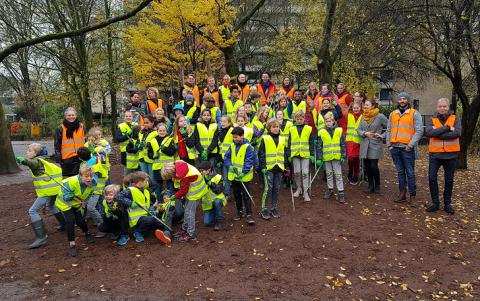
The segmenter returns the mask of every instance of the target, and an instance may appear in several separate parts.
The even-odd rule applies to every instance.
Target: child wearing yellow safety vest
[[[104,233],[111,233],[111,239],[117,239],[117,244],[122,245],[126,244],[126,240],[120,240],[119,237],[128,237],[129,223],[128,214],[124,207],[118,205],[118,201],[115,196],[121,191],[121,185],[111,184],[105,187],[104,192],[104,198],[102,202],[104,213],[104,219],[103,223],[98,226],[98,230]]]
[[[104,187],[105,187],[108,180],[108,172],[101,160],[100,156],[97,154],[91,154],[89,149],[85,147],[81,147],[77,152],[78,158],[82,161],[81,165],[91,166],[95,174],[94,178],[96,183],[93,193],[85,200],[85,208],[86,212],[84,213],[85,219],[91,218],[95,223],[98,227],[103,221],[102,217],[100,213],[97,209],[97,205],[100,200],[100,198],[103,194]],[[106,235],[102,232],[97,232],[96,237],[100,238]]]
[[[183,221],[184,211],[183,205],[180,200],[171,200],[172,193],[167,190],[161,196],[157,201],[156,207],[162,220],[170,227],[172,228],[173,225]],[[160,202],[161,199],[164,202]]]
[[[129,226],[134,232],[134,236],[137,243],[140,243],[144,241],[144,235],[153,230],[157,239],[168,245],[171,241],[168,231],[165,231],[164,225],[153,216],[149,212],[153,199],[151,194],[148,188],[149,184],[149,176],[144,172],[139,171],[130,174],[124,177],[123,183],[126,188],[115,196],[119,207],[125,208],[128,214]],[[118,245],[125,245],[129,238],[128,234],[123,233],[118,240]]]
[[[141,130],[141,127],[138,125],[133,126],[131,136],[126,146],[126,158],[125,175],[139,170],[140,166],[139,158],[140,152],[139,147],[140,145],[138,137]]]
[[[319,131],[318,135],[317,152],[317,166],[322,166],[322,162],[325,166],[325,168],[327,179],[328,190],[324,193],[324,199],[330,199],[333,195],[333,190],[334,186],[333,179],[335,174],[336,185],[338,192],[338,199],[340,203],[345,203],[345,196],[342,175],[342,166],[346,159],[346,147],[342,127],[336,127],[335,117],[331,114],[325,114],[325,124],[326,128]]]
[[[222,212],[222,208],[227,205],[227,201],[223,192],[223,185],[222,176],[216,173],[209,161],[201,161],[198,168],[204,179],[208,187],[207,192],[202,199],[202,209],[204,212],[204,224],[208,226],[213,225],[215,231],[221,230],[221,223],[223,220]]]
[[[225,187],[224,193],[227,199],[229,198],[230,194],[230,181],[228,181],[228,170],[224,164],[224,158],[227,151],[233,141],[232,131],[233,127],[231,118],[227,116],[222,116],[221,121],[221,128],[215,133],[212,141],[209,147],[209,152],[217,148],[219,155],[218,155],[216,167],[223,172],[224,183]]]
[[[239,100],[240,93],[240,89],[237,85],[233,85],[230,89],[230,97],[224,100],[224,102],[222,110],[222,115],[225,115],[231,118],[233,118],[238,108],[238,107],[243,106],[243,102],[240,98]]]
[[[244,136],[251,144],[251,142],[253,138],[253,130],[252,128],[247,126],[246,123],[246,117],[241,115],[237,115],[236,118],[236,125],[234,126],[242,127],[240,128],[244,129]]]
[[[260,214],[263,219],[268,220],[272,217],[275,218],[279,218],[280,216],[277,209],[279,193],[281,185],[283,171],[285,170],[286,155],[285,151],[286,143],[286,139],[280,135],[280,124],[277,119],[270,119],[267,124],[267,129],[268,133],[260,140],[258,151],[259,167],[264,177],[264,190],[262,196],[262,209]],[[268,207],[268,202],[271,197],[272,201],[270,211]]]
[[[183,110],[185,115],[188,119],[190,123],[192,126],[196,124],[198,120],[200,113],[200,106],[197,107],[194,103],[194,97],[192,94],[188,94],[185,100],[185,105],[184,103]]]
[[[252,121],[255,116],[255,112],[253,112],[253,106],[249,99],[244,105],[246,118],[247,118],[246,123],[247,126],[253,129]]]
[[[127,154],[126,149],[127,145],[132,138],[133,134],[133,128],[135,124],[133,122],[133,113],[130,111],[124,111],[124,122],[117,125],[116,140],[119,144],[121,157],[120,156],[121,165],[125,166],[124,171],[125,176],[127,172],[126,164],[127,166]]]
[[[77,257],[77,252],[75,240],[75,224],[80,227],[85,234],[86,242],[91,243],[95,241],[93,235],[88,232],[88,227],[84,217],[85,201],[93,192],[94,188],[97,184],[94,178],[95,172],[91,166],[81,165],[79,171],[79,175],[67,178],[62,181],[62,187],[59,194],[57,196],[55,203],[57,207],[62,213],[65,219],[65,226],[70,247],[68,253],[72,257]]]
[[[219,152],[217,149],[212,150],[212,152],[209,151],[209,147],[213,139],[214,135],[217,130],[218,126],[212,118],[212,114],[210,109],[206,109],[201,112],[200,117],[194,130],[192,136],[193,141],[196,149],[200,155],[200,160],[210,160],[214,165],[215,163],[216,154]]]
[[[280,136],[284,138],[285,142],[285,145],[288,145],[288,140],[290,132],[290,130],[293,125],[293,123],[289,120],[284,118],[284,111],[280,110],[279,109],[276,113],[276,119],[278,122],[280,126]],[[292,169],[291,163],[289,162],[287,157],[287,159],[285,162],[285,167],[288,172],[284,173],[283,177],[282,175],[282,180],[285,187],[286,188],[290,187],[291,183],[291,176],[290,172]]]
[[[177,191],[171,198],[172,201],[179,200],[185,198],[185,204],[184,221],[180,231],[176,232],[173,236],[179,239],[180,242],[186,242],[196,239],[195,224],[195,218],[196,210],[201,199],[207,192],[207,187],[201,173],[193,166],[181,160],[179,160],[174,163],[169,163],[164,166],[161,171],[161,175],[164,180],[173,179],[175,187],[179,189]]]
[[[357,185],[359,181],[360,157],[360,146],[362,138],[357,131],[363,118],[362,115],[362,108],[361,103],[357,102],[352,102],[349,108],[349,112],[347,116],[346,139],[346,147],[348,163],[348,177],[349,183],[353,185]]]
[[[314,139],[313,130],[311,126],[305,124],[305,114],[302,110],[295,113],[295,124],[291,127],[288,141],[288,145],[286,149],[288,160],[293,166],[295,180],[297,188],[293,196],[298,198],[303,192],[304,201],[309,203],[310,199],[308,194],[309,184],[309,159],[314,162]]]
[[[267,107],[260,107],[258,111],[256,116],[254,117],[252,122],[254,134],[253,136],[252,143],[253,146],[256,146],[258,142],[260,137],[265,134],[265,125],[269,115],[269,108]]]
[[[206,93],[203,97],[203,104],[200,111],[204,111],[205,109],[209,109],[211,112],[212,117],[212,121],[218,123],[216,124],[220,124],[221,120],[221,110],[215,103],[215,99],[212,94],[208,93]]]
[[[152,182],[154,177],[153,174],[153,170],[152,168],[154,160],[149,157],[148,154],[149,145],[155,138],[158,134],[154,127],[155,120],[153,116],[149,115],[144,117],[144,121],[143,128],[140,132],[138,136],[138,141],[139,158],[140,170],[148,174]]]
[[[53,213],[63,229],[65,222],[63,216],[55,205],[55,200],[57,195],[60,191],[60,186],[57,182],[62,182],[62,169],[53,163],[46,160],[47,152],[46,147],[38,143],[32,143],[27,147],[26,157],[20,156],[16,158],[17,162],[30,168],[34,187],[37,198],[30,208],[29,212],[32,228],[36,238],[34,242],[27,247],[30,249],[37,248],[47,243],[47,236],[43,222],[40,213],[41,209],[46,208]]]
[[[157,200],[162,193],[163,193],[164,189],[164,182],[161,176],[160,171],[163,166],[167,163],[174,162],[174,157],[177,150],[175,145],[171,136],[167,135],[167,126],[163,123],[159,123],[156,127],[158,134],[155,139],[150,142],[148,152],[148,156],[154,160],[152,167],[154,177],[154,181],[157,183],[156,192]],[[174,186],[172,180],[166,180],[166,188],[171,192],[173,192]]]
[[[232,131],[233,141],[226,153],[224,159],[225,167],[228,171],[228,179],[231,183],[236,204],[237,214],[234,220],[240,220],[243,216],[243,207],[245,207],[247,218],[247,223],[253,225],[255,222],[252,215],[252,203],[249,194],[250,183],[253,179],[253,173],[255,161],[255,152],[253,148],[244,137],[244,130],[239,127],[235,127]]]
[[[177,153],[175,157],[176,159],[180,159],[194,165],[195,160],[197,156],[196,151],[194,147],[193,136],[192,138],[193,130],[187,122],[185,116],[179,115],[175,120],[173,125],[173,129],[172,133],[173,141],[177,147]]]

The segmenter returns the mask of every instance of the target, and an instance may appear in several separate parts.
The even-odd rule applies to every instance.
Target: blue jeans
[[[35,222],[41,220],[41,217],[39,213],[40,210],[45,207],[46,208],[52,213],[54,214],[59,212],[58,208],[55,205],[56,196],[45,196],[43,197],[38,197],[29,209],[29,213],[31,221],[31,222]]]
[[[432,202],[435,205],[439,206],[439,199],[438,176],[438,171],[442,165],[444,169],[444,180],[445,180],[443,196],[445,206],[451,205],[451,198],[453,189],[455,169],[456,169],[456,158],[450,159],[444,159],[432,158],[430,155],[429,162],[429,185]]]
[[[415,150],[407,151],[405,149],[396,147],[392,147],[390,150],[391,155],[396,168],[399,182],[399,188],[401,192],[406,189],[408,183],[408,190],[411,195],[416,195],[416,188],[415,165]]]
[[[223,205],[222,200],[217,199],[213,201],[212,205],[212,209],[204,212],[204,224],[207,225],[211,225],[215,223],[219,223],[223,220],[222,211]]]
[[[272,210],[277,208],[279,193],[281,185],[282,176],[281,172],[274,173],[269,171],[264,175],[264,190],[262,196],[262,209],[268,209],[268,201],[271,197],[272,200],[271,207]]]
[[[228,179],[228,170],[224,163],[223,168],[223,172],[224,190],[224,194],[226,199],[228,199],[230,194],[230,189],[231,183]]]

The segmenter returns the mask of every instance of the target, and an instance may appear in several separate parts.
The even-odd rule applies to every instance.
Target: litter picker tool
[[[67,187],[62,183],[57,180],[51,176],[47,174],[48,177],[60,186],[65,190],[70,191],[68,192],[73,192],[72,190]],[[82,204],[82,207],[84,207],[84,200],[78,197],[74,197],[74,199]]]
[[[247,189],[244,183],[240,181],[240,182],[243,187],[245,191],[249,197],[253,205],[255,206],[254,200],[253,199],[251,195]]]
[[[309,189],[311,189],[311,186],[315,179],[321,169],[321,165],[316,171],[316,172],[311,180],[309,184]]]
[[[291,194],[292,206],[294,212],[295,210],[295,202],[293,192],[293,180],[291,176],[291,174],[289,178],[290,180],[290,190]]]
[[[166,227],[169,231],[173,231],[171,227],[169,226],[159,218],[148,210],[143,206],[137,203],[136,203],[138,207],[139,207],[145,211],[156,220]]]

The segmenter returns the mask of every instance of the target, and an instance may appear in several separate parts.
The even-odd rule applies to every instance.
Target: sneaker
[[[329,189],[325,191],[324,196],[323,198],[326,199],[330,199],[333,195],[333,189]]]
[[[246,219],[248,224],[250,225],[254,225],[255,223],[255,222],[252,215],[247,215],[247,218]]]
[[[86,242],[89,243],[94,243],[95,241],[95,239],[93,235],[89,233],[88,232],[85,236]]]
[[[135,239],[137,243],[139,243],[144,242],[145,238],[144,240],[143,234],[137,231],[135,231],[134,234]]]
[[[120,235],[119,239],[118,239],[117,243],[119,246],[123,246],[126,245],[130,238],[129,235]]]
[[[303,191],[299,188],[298,188],[293,195],[295,198],[299,197],[302,192]]]
[[[111,233],[110,235],[110,239],[116,241],[114,240],[118,240],[119,239],[119,235],[115,234],[116,233]]]
[[[344,191],[340,191],[338,197],[338,201],[342,204],[346,203],[345,202],[345,195]]]
[[[235,217],[233,219],[234,221],[238,221],[241,220],[242,216],[243,218],[243,212],[241,211],[237,211],[237,213]]]
[[[96,235],[95,233],[95,238],[102,238],[106,236],[108,234],[100,231],[97,231]]]
[[[183,236],[187,234],[188,233],[184,230],[182,229],[179,231],[174,233],[173,236],[174,238],[178,238]]]
[[[196,240],[196,236],[195,235],[191,235],[187,234],[177,239],[181,242],[188,242],[194,240]]]
[[[69,250],[68,251],[68,255],[72,257],[76,257],[78,253],[76,247],[77,246],[70,246]]]
[[[221,229],[221,224],[218,222],[217,221],[214,225],[214,231],[220,231]]]
[[[452,206],[451,205],[447,205],[444,207],[444,211],[449,214],[453,215],[455,212]]]
[[[171,243],[171,239],[167,236],[164,233],[164,232],[158,229],[156,230],[155,231],[155,235],[158,240],[162,241],[165,245],[169,245]]]
[[[306,192],[304,195],[304,202],[310,202],[311,200],[308,194]]]
[[[270,218],[270,212],[267,208],[263,208],[261,211],[260,215],[262,218],[262,219],[266,220],[270,220],[271,216]]]
[[[426,212],[435,212],[439,210],[439,206],[435,204],[430,205],[427,209],[426,207]]]
[[[280,218],[280,214],[278,213],[277,209],[272,209],[270,213],[273,218]]]

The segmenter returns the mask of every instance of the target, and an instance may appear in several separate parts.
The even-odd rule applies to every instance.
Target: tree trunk
[[[317,67],[318,77],[320,85],[324,83],[330,83],[332,82],[333,72],[333,63],[330,58],[329,56],[331,55],[328,54],[323,56],[323,58],[319,58],[317,63]]]
[[[335,61],[331,54],[331,50],[330,50],[332,35],[333,26],[335,18],[335,13],[337,5],[337,0],[326,0],[326,14],[325,21],[323,25],[323,38],[321,42],[322,43],[318,52],[317,68],[319,80],[319,84],[326,83],[331,83],[333,75],[333,65]]]
[[[235,59],[235,46],[234,44],[227,47],[223,48],[220,49],[224,55],[225,63],[226,74],[229,74],[232,78],[236,76],[238,73],[238,67],[237,63]]]
[[[20,170],[16,163],[12,145],[10,139],[10,137],[7,125],[4,111],[2,103],[0,101],[0,153],[2,154],[0,157],[0,174],[4,174],[15,173],[19,172]]]
[[[117,90],[116,92],[115,71],[115,67],[113,55],[113,41],[112,32],[111,28],[107,28],[107,54],[109,70],[108,71],[108,81],[110,98],[111,112],[110,117],[111,115],[111,131],[113,140],[116,142],[115,140],[116,134],[115,136],[117,117],[117,105],[116,96]],[[110,18],[110,6],[108,0],[104,0],[106,18]]]
[[[473,139],[479,115],[478,109],[474,108],[469,109],[471,110],[465,110],[463,111],[461,123],[462,123],[462,134],[460,138],[460,143],[461,149],[457,163],[457,169],[468,169],[468,159],[467,161],[469,147]],[[472,103],[476,103],[476,101],[480,96],[478,94],[474,99]]]

